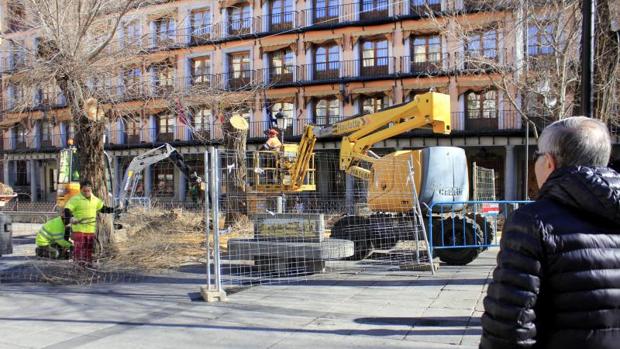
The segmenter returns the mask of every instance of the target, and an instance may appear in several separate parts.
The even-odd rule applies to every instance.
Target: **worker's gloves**
[[[70,220],[70,224],[74,225],[75,224],[79,224],[80,222],[77,218],[73,217]]]

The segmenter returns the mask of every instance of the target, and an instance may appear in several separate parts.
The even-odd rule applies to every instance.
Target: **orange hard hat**
[[[273,129],[269,129],[267,132],[268,135],[271,136],[277,136],[279,134],[277,130]]]

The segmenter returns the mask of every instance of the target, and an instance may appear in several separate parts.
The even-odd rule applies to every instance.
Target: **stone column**
[[[38,161],[36,160],[29,160],[29,164],[28,165],[30,168],[30,183],[31,197],[31,201],[34,202],[38,201],[38,183],[39,179],[38,172],[39,174],[38,167]]]
[[[514,145],[506,145],[505,148],[505,160],[504,187],[504,200],[514,200],[516,192],[516,161],[514,149]]]
[[[11,186],[12,186],[12,183],[10,175],[10,166],[12,166],[12,161],[8,160],[5,160],[3,164],[3,180],[4,184]]]

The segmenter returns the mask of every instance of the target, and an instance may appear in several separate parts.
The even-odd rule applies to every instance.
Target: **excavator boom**
[[[449,95],[433,92],[415,96],[413,101],[393,107],[374,113],[351,118],[324,127],[314,126],[307,126],[301,140],[298,157],[293,176],[293,183],[301,183],[307,170],[310,156],[314,151],[314,145],[317,138],[336,136],[344,136],[340,148],[340,169],[358,178],[370,179],[370,170],[359,166],[360,161],[372,163],[378,158],[367,155],[369,150],[374,144],[412,130],[425,127],[431,127],[433,132],[439,134],[447,134],[451,133],[450,99]]]

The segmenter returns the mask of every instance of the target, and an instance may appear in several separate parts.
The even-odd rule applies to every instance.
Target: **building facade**
[[[502,199],[524,198],[525,129],[520,117],[503,92],[493,87],[488,66],[470,63],[467,57],[478,57],[497,65],[510,66],[523,57],[523,35],[514,30],[514,14],[507,12],[489,12],[470,1],[422,0],[399,1],[389,0],[233,0],[211,1],[181,0],[169,1],[132,11],[125,17],[113,43],[119,47],[138,45],[143,48],[136,63],[120,67],[117,75],[90,84],[108,89],[118,102],[119,115],[128,116],[109,123],[106,132],[106,146],[112,159],[115,176],[120,179],[131,158],[158,144],[169,142],[179,149],[199,172],[204,168],[202,154],[208,145],[220,145],[222,138],[222,113],[196,103],[179,111],[165,107],[164,94],[171,90],[185,97],[195,88],[203,86],[223,91],[252,93],[245,106],[233,111],[249,120],[248,149],[254,149],[264,142],[264,131],[270,128],[272,119],[278,112],[285,141],[297,141],[306,124],[326,125],[353,115],[370,112],[411,100],[415,95],[431,89],[451,95],[453,133],[449,136],[437,136],[418,130],[378,144],[375,148],[385,151],[437,145],[464,146],[470,162],[496,170],[497,192]],[[6,39],[2,44],[2,95],[3,163],[2,180],[34,201],[55,201],[58,149],[66,146],[74,131],[65,99],[54,85],[27,94],[10,78],[28,66],[23,49],[38,46],[36,31],[24,31],[14,16],[4,15],[2,26]],[[141,193],[166,201],[191,201],[186,179],[168,163],[160,163],[145,171]],[[454,17],[445,15],[456,11],[473,29],[462,36],[450,34]],[[549,48],[535,33],[529,33],[529,55],[545,54]],[[318,151],[338,151],[338,140],[319,140]],[[34,107],[26,112],[13,110],[22,98],[31,98]],[[18,12],[19,2],[4,0],[2,14]],[[535,138],[530,138],[530,152],[535,151]]]

